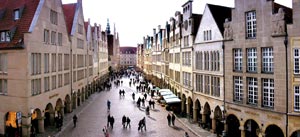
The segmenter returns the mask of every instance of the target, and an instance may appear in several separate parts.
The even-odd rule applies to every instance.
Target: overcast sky
[[[120,46],[137,46],[137,44],[143,42],[143,36],[153,35],[153,28],[157,28],[158,25],[162,25],[162,28],[166,23],[166,21],[169,21],[170,17],[174,17],[176,11],[180,11],[182,14],[182,5],[189,0],[83,0],[83,7],[84,17],[86,21],[90,18],[92,26],[94,23],[101,24],[103,30],[106,28],[107,20],[109,18],[111,28],[111,32],[113,32],[113,27],[115,23],[117,32],[119,32],[120,42]],[[193,5],[193,13],[202,14],[205,4],[208,3],[225,6],[234,7],[234,0],[194,0]],[[292,0],[274,0],[278,3],[290,7],[292,6]],[[77,0],[62,0],[64,4],[77,2]]]

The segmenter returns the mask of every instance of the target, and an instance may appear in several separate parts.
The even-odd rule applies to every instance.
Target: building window
[[[62,61],[63,61],[61,52],[59,55],[58,53],[58,71],[62,71],[63,66],[62,65]]]
[[[50,19],[51,23],[57,25],[58,23],[58,19],[57,12],[52,10],[50,12]]]
[[[299,61],[300,59],[299,50],[300,49],[296,48],[292,51],[294,51],[294,74],[300,74],[300,70]]]
[[[64,75],[60,74],[58,76],[58,87],[62,87],[63,83],[63,76]]]
[[[10,42],[11,41],[11,37],[10,33],[11,35],[10,31],[1,31],[0,33],[1,37],[0,42]]]
[[[49,31],[50,30],[44,29],[44,43],[45,43],[49,44],[50,40],[49,42],[49,34],[50,36]]]
[[[210,77],[208,76],[203,77],[205,78],[205,82],[204,85],[205,85],[204,89],[205,91],[204,90],[205,94],[208,94],[209,96],[210,92]]]
[[[50,67],[49,57],[49,53],[45,53],[44,56],[44,73],[49,73]]]
[[[191,87],[191,73],[183,72],[183,85],[188,86],[186,87]]]
[[[56,33],[57,32],[53,31],[51,33],[51,44],[56,45]]]
[[[7,54],[5,53],[1,53],[0,56],[0,72],[3,73],[7,73]]]
[[[195,87],[197,92],[203,92],[203,75],[196,74],[196,87]]]
[[[248,103],[254,105],[256,105],[258,102],[258,83],[257,78],[248,78]]]
[[[51,62],[52,68],[52,72],[56,72],[56,61],[57,63],[56,58],[56,53],[52,53],[51,56]]]
[[[242,59],[243,59],[242,49],[234,49],[233,53],[234,51],[234,71],[242,71],[242,64],[243,66],[242,62],[243,63]]]
[[[249,38],[256,38],[256,12],[254,11],[249,11],[251,12],[247,12],[246,15],[246,37]]]
[[[300,89],[299,91],[300,87],[299,89],[300,86],[294,86],[294,111],[299,112],[300,112]]]
[[[31,56],[31,73],[32,75],[41,74],[41,53],[32,53]]]
[[[220,97],[220,78],[218,77],[212,77],[212,82],[211,87],[212,85],[211,89],[212,87],[212,93],[211,94],[216,97]]]
[[[83,49],[84,47],[84,41],[80,39],[77,39],[77,48]]]
[[[65,73],[64,76],[64,85],[68,85],[70,82],[70,74],[69,73]]]
[[[64,54],[64,70],[69,70],[70,66],[70,58],[69,54]]]
[[[79,24],[78,25],[78,32],[79,34],[83,34],[83,25]]]
[[[7,80],[5,79],[0,79],[0,95],[7,95]]]
[[[41,94],[41,79],[34,79],[32,80],[31,81],[31,86],[32,96],[36,95]]]
[[[268,107],[273,108],[274,106],[274,80],[272,79],[263,79],[263,105],[264,107]]]
[[[247,51],[247,66],[248,64],[247,69],[247,71],[250,72],[256,72],[257,70],[257,49],[255,48],[248,48]]]
[[[238,102],[242,102],[243,100],[243,81],[242,77],[238,76],[235,76],[234,79],[234,101]]]
[[[51,80],[52,78],[52,90],[56,89],[56,75],[55,75],[53,76],[52,76]]]
[[[19,20],[20,18],[20,11],[21,10],[17,9],[15,10],[14,11],[14,20]]]
[[[207,31],[203,31],[204,41],[207,41],[212,40],[212,35],[211,30],[205,30]]]
[[[49,77],[45,77],[44,80],[44,90],[45,92],[50,91],[50,78]]]
[[[58,33],[58,46],[62,46],[62,33]]]
[[[274,64],[273,59],[274,58],[273,55],[273,48],[262,48],[262,62],[263,66],[262,66],[263,68],[263,72],[273,72],[274,68]]]

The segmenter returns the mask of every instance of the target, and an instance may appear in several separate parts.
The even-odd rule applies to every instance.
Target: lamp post
[[[30,124],[28,124],[27,131],[27,135],[30,136],[31,136],[31,131],[30,133],[32,126],[32,122],[31,124],[32,121],[32,115],[34,111],[33,107],[32,109],[31,107],[30,109],[27,116],[27,123],[30,123]]]
[[[226,137],[227,135],[227,131],[226,133],[227,128],[226,123],[226,113],[225,106],[222,105],[221,107],[222,115],[222,121],[221,121],[224,125],[224,130],[222,132],[222,137]]]

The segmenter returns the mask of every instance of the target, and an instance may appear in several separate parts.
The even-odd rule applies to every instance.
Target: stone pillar
[[[190,112],[190,106],[188,105],[190,105],[189,101],[185,101],[187,102],[186,107],[186,111],[187,115],[191,116],[190,115],[191,113]]]
[[[197,114],[198,109],[196,108],[194,108],[193,111],[193,120],[194,122],[198,122],[197,120],[198,114],[197,116],[198,112]]]
[[[241,132],[241,137],[245,137],[245,130],[243,126],[240,126],[239,128]]]
[[[77,99],[76,95],[73,95],[72,98],[72,109],[76,109],[77,107]]]
[[[205,124],[206,124],[206,120],[207,122],[206,118],[206,114],[203,113],[202,116],[202,123]]]
[[[68,102],[67,101],[66,106],[67,113],[71,113],[72,111],[71,104],[72,103]]]
[[[55,112],[53,111],[54,112],[49,112],[50,114],[50,120],[49,118],[50,122],[50,125],[53,125],[51,126],[55,125]]]
[[[22,129],[22,136],[25,137],[30,137],[30,133],[31,121],[30,117],[26,116],[22,117],[22,127],[21,125]]]
[[[38,117],[38,132],[40,133],[44,133],[45,132],[44,127],[44,117],[40,117],[39,119]]]
[[[258,133],[258,137],[265,137],[265,134],[263,130],[262,130]]]
[[[216,120],[213,116],[212,121],[212,127],[211,132],[214,133],[216,132]]]
[[[181,112],[183,112],[185,107],[185,101],[182,101],[181,104]]]
[[[61,106],[60,109],[60,113],[63,118],[64,116],[64,107],[66,106]]]

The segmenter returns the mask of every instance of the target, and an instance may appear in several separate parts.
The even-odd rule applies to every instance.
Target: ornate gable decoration
[[[233,40],[233,30],[231,26],[231,20],[230,22],[228,18],[226,18],[225,21],[224,25],[223,23],[224,27],[224,40]]]
[[[272,36],[285,36],[286,34],[286,23],[284,19],[285,19],[285,11],[284,13],[283,8],[279,8],[278,13],[277,13],[273,15],[272,16]]]

